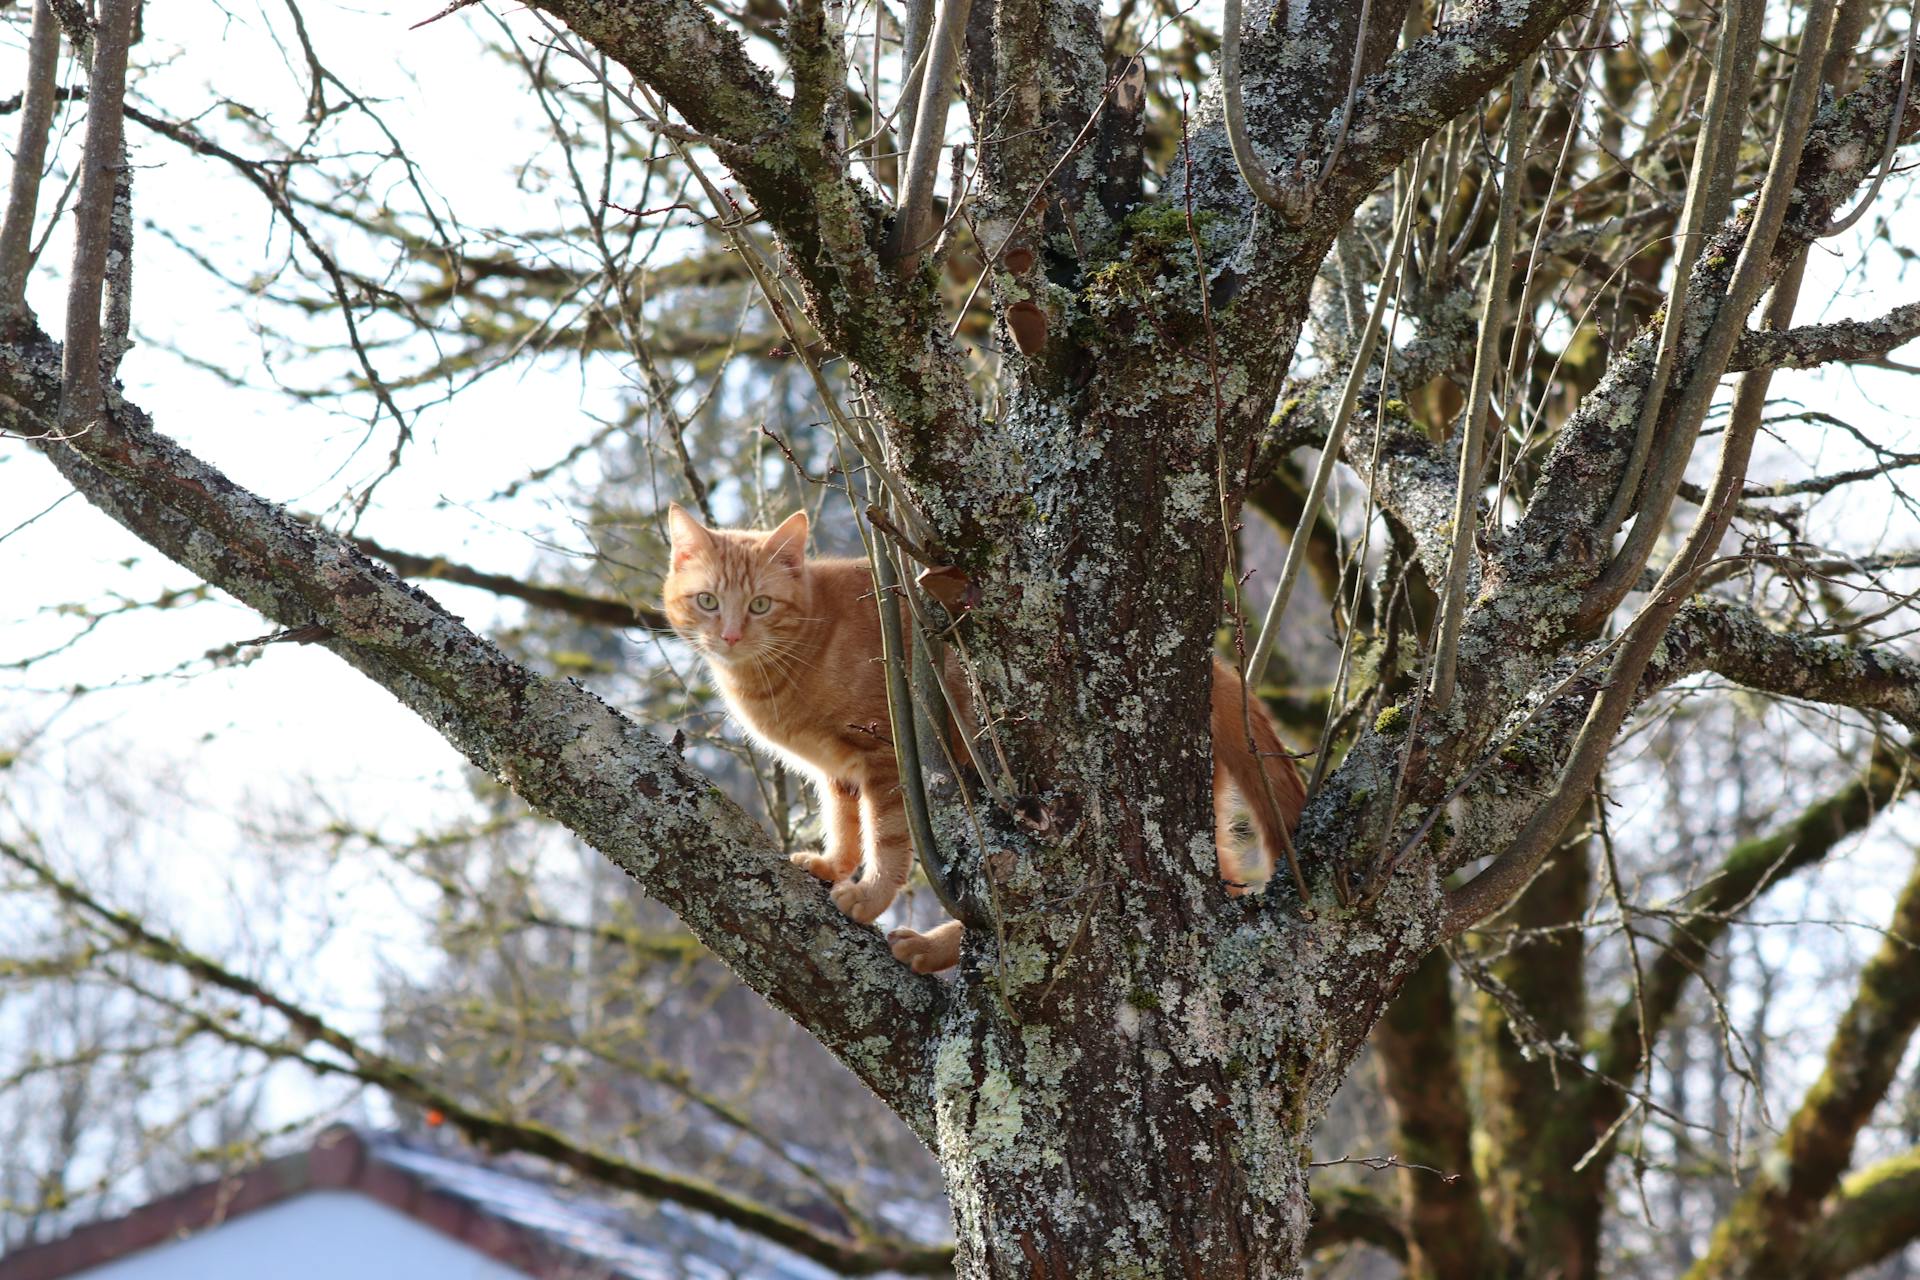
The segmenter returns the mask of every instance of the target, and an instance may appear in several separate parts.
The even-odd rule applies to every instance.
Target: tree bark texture
[[[1311,892],[1231,899],[1215,871],[1207,687],[1233,508],[1282,433],[1314,418],[1310,403],[1273,414],[1325,256],[1367,198],[1435,132],[1506,81],[1583,6],[1574,0],[1480,3],[1393,53],[1407,3],[1375,3],[1363,81],[1335,155],[1359,7],[1335,0],[1247,8],[1244,47],[1250,137],[1275,164],[1335,162],[1297,225],[1254,205],[1239,178],[1216,106],[1202,106],[1159,198],[1121,197],[1091,178],[1111,156],[1082,151],[1109,92],[1092,0],[973,0],[964,65],[984,176],[974,215],[987,251],[1030,242],[1021,270],[990,264],[993,305],[1041,336],[1008,351],[992,418],[975,402],[929,271],[889,260],[886,212],[839,154],[840,10],[796,0],[788,25],[791,96],[749,58],[738,38],[692,0],[539,0],[539,5],[662,97],[710,143],[780,240],[820,335],[846,359],[933,541],[980,590],[965,632],[1014,791],[1010,808],[941,800],[935,830],[976,927],[951,982],[911,975],[669,745],[572,682],[531,673],[346,543],[249,494],[154,430],[138,408],[110,394],[109,419],[82,435],[51,432],[61,352],[40,334],[0,350],[0,406],[88,499],[169,556],[289,628],[302,628],[431,723],[472,760],[621,865],[756,989],[811,1030],[931,1146],[947,1172],[961,1274],[970,1277],[1253,1277],[1297,1275],[1311,1222],[1307,1161],[1314,1125],[1395,993],[1452,1015],[1444,977],[1426,960],[1450,928],[1446,875],[1505,846],[1564,756],[1605,673],[1567,674],[1591,639],[1577,624],[1583,594],[1606,561],[1586,544],[1615,490],[1653,358],[1651,332],[1619,354],[1560,435],[1527,512],[1478,555],[1462,635],[1460,686],[1444,716],[1381,715],[1330,773],[1298,834]],[[1920,667],[1896,654],[1776,633],[1740,608],[1701,601],[1681,609],[1638,687],[1643,695],[1706,669],[1763,689],[1879,711],[1920,728]],[[1538,1163],[1482,1173],[1491,1214],[1455,1239],[1415,1209],[1407,1249],[1432,1274],[1483,1275],[1496,1238],[1516,1255],[1594,1274],[1599,1210],[1559,1220],[1532,1211],[1593,1138],[1590,1111],[1569,1108],[1560,1130],[1512,1136]],[[1800,251],[1869,173],[1891,116],[1897,64],[1822,112],[1807,145],[1776,269]],[[1390,421],[1381,448],[1350,438],[1346,453],[1433,582],[1445,581],[1457,458],[1423,434]],[[1449,1169],[1462,1166],[1458,1080],[1422,1081],[1417,1041],[1384,1055],[1402,1130]],[[1520,915],[1549,927],[1576,917],[1592,873],[1575,845],[1525,895]],[[1717,232],[1690,287],[1699,326],[1710,320],[1746,231],[1738,214]],[[1522,1061],[1490,1009],[1490,1104],[1540,1091],[1541,1061]],[[1784,363],[1846,333],[1749,343],[1748,361]],[[1579,1034],[1583,990],[1530,992],[1569,1020],[1540,1032]],[[1463,817],[1455,839],[1431,839],[1434,812],[1455,804]],[[1512,989],[1545,970],[1517,953],[1501,978]]]

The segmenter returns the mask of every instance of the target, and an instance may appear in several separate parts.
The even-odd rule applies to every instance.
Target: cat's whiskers
[[[818,664],[801,657],[799,653],[799,640],[790,640],[785,643],[772,645],[768,651],[779,659],[792,663],[813,671],[821,670]]]
[[[799,673],[796,666],[818,671],[818,667],[798,656],[791,646],[770,648],[761,652],[761,657],[769,665],[789,684],[798,683]]]

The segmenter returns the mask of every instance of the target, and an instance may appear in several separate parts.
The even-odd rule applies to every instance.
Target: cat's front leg
[[[844,878],[833,885],[831,899],[845,914],[861,923],[871,923],[889,907],[907,882],[913,864],[913,851],[904,804],[895,775],[889,774],[864,779],[859,795],[860,815],[867,844],[868,861],[865,876],[858,881]]]
[[[818,785],[822,809],[824,849],[821,853],[799,852],[791,855],[791,861],[818,878],[833,883],[848,879],[859,866],[862,854],[861,812],[859,803],[860,791],[854,784],[837,779],[822,778]]]

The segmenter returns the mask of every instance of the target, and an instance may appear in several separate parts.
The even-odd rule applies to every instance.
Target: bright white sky
[[[245,829],[250,818],[313,791],[333,798],[361,823],[401,836],[468,811],[462,762],[432,731],[322,649],[278,645],[249,667],[207,672],[201,654],[273,628],[226,598],[107,622],[67,653],[0,676],[0,747],[22,753],[0,780],[0,795],[75,860],[111,856],[117,890],[164,900],[186,931],[216,945],[238,927],[226,901],[211,901],[207,886],[231,884],[236,902],[261,890]],[[142,343],[124,364],[128,393],[166,431],[252,489],[302,510],[324,509],[384,460],[393,428],[382,420],[369,443],[364,421],[266,389],[237,389],[163,350],[168,343],[268,386],[266,356],[296,385],[337,378],[343,363],[286,362],[272,328],[286,322],[283,310],[243,300],[145,227],[139,238],[134,304]],[[620,395],[620,372],[612,362],[555,361],[493,376],[482,390],[421,415],[407,466],[385,484],[361,531],[379,540],[509,573],[530,568],[548,543],[581,551],[560,490],[535,485],[508,503],[484,497],[561,455]],[[379,99],[439,198],[503,225],[516,208],[549,225],[570,219],[568,194],[521,183],[517,167],[541,149],[545,123],[511,71],[481,49],[494,21],[477,8],[417,32],[406,29],[438,4],[387,10],[311,1],[302,8],[319,56],[363,94]],[[0,443],[0,533],[53,506],[0,542],[0,664],[61,644],[75,629],[59,605],[149,599],[194,581],[78,499],[59,503],[64,483],[44,460],[23,445]],[[208,80],[291,129],[299,115],[306,71],[276,48],[267,25],[287,29],[282,8],[156,5],[149,8],[141,92],[179,117],[221,111]],[[256,195],[223,172],[132,125],[138,217],[170,226],[240,279],[279,267],[285,242]],[[365,1008],[374,993],[365,956],[408,947],[408,914],[343,867],[317,874],[316,887],[352,902],[351,925],[303,984],[343,1006]],[[1774,391],[1873,425],[1887,446],[1920,451],[1912,377],[1874,370],[1780,375]],[[1842,277],[1850,245],[1816,254],[1800,321],[1878,315],[1915,295],[1893,254],[1878,250],[1868,273]],[[1850,546],[1920,546],[1910,514],[1889,504],[1829,502],[1813,528]],[[518,607],[454,586],[427,587],[481,628],[515,617]],[[1863,852],[1885,887],[1912,846],[1889,840]],[[1788,907],[1821,915],[1884,911],[1884,895]],[[59,317],[60,281],[43,273],[32,298],[44,317]],[[24,29],[8,25],[0,67],[21,66]],[[1920,204],[1898,210],[1906,245],[1920,245]],[[1653,802],[1627,795],[1623,832]],[[1831,453],[1809,459],[1826,471],[1855,461]],[[125,833],[120,809],[130,803],[145,819]],[[65,689],[125,686],[70,702]],[[1889,213],[1903,192],[1897,182],[1881,200]],[[1873,939],[1839,935],[1856,955]],[[534,24],[517,10],[508,19],[524,33]],[[66,251],[58,234],[48,251],[56,263]]]

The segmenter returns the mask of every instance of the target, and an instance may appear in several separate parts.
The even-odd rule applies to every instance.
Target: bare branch
[[[1220,72],[1222,84],[1225,124],[1233,158],[1250,191],[1261,203],[1274,210],[1286,223],[1297,224],[1305,219],[1313,197],[1313,181],[1301,171],[1295,171],[1283,182],[1277,180],[1255,151],[1247,130],[1242,81],[1243,8],[1240,0],[1224,0]],[[1360,38],[1364,42],[1364,19]]]
[[[13,168],[4,223],[0,223],[0,324],[25,307],[24,292],[31,256],[32,234],[55,101],[60,30],[48,0],[36,0],[33,11],[19,139],[13,154]]]
[[[1861,647],[1773,630],[1751,609],[1720,602],[1701,602],[1682,609],[1667,632],[1669,661],[1684,670],[1711,670],[1746,687],[1772,694],[1886,714],[1910,730],[1920,732],[1920,662],[1885,647]]]
[[[1820,233],[1823,238],[1843,233],[1858,223],[1875,201],[1892,167],[1896,149],[1900,139],[1900,123],[1913,85],[1915,55],[1920,49],[1920,0],[1912,0],[1904,49],[1902,55],[1899,88],[1881,156],[1868,190],[1852,210],[1837,219]]]
[[[588,624],[621,628],[640,627],[657,631],[672,630],[665,616],[650,606],[555,585],[530,582],[511,576],[486,572],[445,558],[401,551],[357,535],[349,539],[361,552],[390,564],[400,576],[445,581],[482,590],[556,612]]]
[[[1910,753],[1885,748],[1877,747],[1868,769],[1834,793],[1811,805],[1772,832],[1735,844],[1707,882],[1659,915],[1672,915],[1671,932],[1664,946],[1648,961],[1640,999],[1621,1002],[1610,1022],[1591,1084],[1592,1116],[1587,1132],[1606,1133],[1622,1115],[1628,1102],[1624,1086],[1644,1068],[1647,1049],[1656,1042],[1715,944],[1758,897],[1800,870],[1818,863],[1849,837],[1865,829],[1912,784]]]
[[[1482,458],[1495,369],[1500,365],[1500,341],[1506,327],[1506,305],[1516,241],[1529,82],[1536,61],[1530,56],[1514,76],[1507,110],[1505,166],[1495,232],[1484,269],[1486,278],[1480,313],[1474,364],[1462,433],[1448,567],[1443,594],[1439,635],[1435,649],[1431,701],[1435,713],[1444,713],[1452,700],[1457,666],[1459,635],[1464,616],[1481,492]]]
[[[889,256],[911,260],[930,235],[933,188],[943,148],[950,102],[972,0],[941,0],[926,50],[925,72],[920,78],[920,94],[915,109],[899,208],[889,249]]]
[[[1477,6],[1468,14],[1408,46],[1386,62],[1380,73],[1363,83],[1356,98],[1346,148],[1325,182],[1327,212],[1346,215],[1421,143],[1507,78],[1546,41],[1561,21],[1587,8],[1586,0],[1533,0],[1529,3]]]
[[[1669,294],[1654,367],[1640,403],[1632,450],[1596,536],[1611,540],[1639,499],[1646,465],[1660,421],[1660,414],[1683,336],[1690,281],[1709,217],[1719,216],[1722,194],[1731,187],[1731,173],[1738,160],[1738,147],[1724,144],[1730,123],[1737,141],[1753,70],[1751,59],[1739,59],[1741,23],[1757,24],[1764,14],[1752,4],[1723,4],[1706,103],[1699,128],[1674,257],[1674,285]],[[1620,593],[1604,580],[1594,588],[1604,599],[1617,602]]]
[[[1297,524],[1289,540],[1286,558],[1248,659],[1246,682],[1256,689],[1264,676],[1291,593],[1307,554],[1331,478],[1358,402],[1360,389],[1369,371],[1387,303],[1393,298],[1408,246],[1419,174],[1398,211],[1376,296],[1351,358],[1350,368]]]
[[[953,345],[938,320],[939,305],[927,282],[914,276],[905,282],[881,259],[882,210],[869,192],[820,153],[796,149],[793,110],[748,53],[740,37],[691,0],[642,0],[626,5],[594,0],[542,0],[541,7],[661,96],[705,136],[778,235],[807,288],[810,317],[832,348],[856,363],[875,390],[876,406],[888,416],[901,467],[915,477],[942,475],[939,459],[977,434],[978,417]]]
[[[132,0],[101,0],[90,86],[89,113],[75,221],[75,247],[68,292],[59,429],[65,433],[86,428],[104,411],[105,397],[102,379],[101,294],[114,241],[115,191],[124,158],[122,131],[124,85],[133,6]]]
[[[1773,246],[1788,213],[1806,134],[1817,98],[1819,62],[1813,54],[1824,50],[1832,21],[1832,3],[1828,0],[1810,8],[1798,43],[1803,57],[1797,60],[1767,176],[1723,302],[1716,313],[1663,433],[1662,447],[1638,492],[1635,525],[1589,593],[1580,621],[1592,626],[1613,610],[1648,563],[1690,459],[1702,424],[1750,310],[1758,300],[1773,268]],[[1720,482],[1734,469],[1743,477],[1752,437],[1730,433],[1722,440]],[[1689,536],[1689,544],[1711,548],[1718,539],[1706,537],[1716,515],[1706,511]],[[1610,510],[1623,512],[1635,499],[1623,482]],[[1748,0],[1738,22],[1760,22],[1763,6]],[[1653,421],[1642,420],[1642,435],[1652,431]],[[1598,534],[1610,538],[1614,528],[1603,527]],[[1738,38],[1735,26],[1728,43]]]
[[[1461,928],[1484,916],[1518,891],[1587,796],[1637,695],[1639,681],[1728,520],[1744,473],[1759,415],[1753,412],[1742,430],[1729,430],[1724,437],[1711,502],[1636,620],[1628,627],[1610,671],[1607,687],[1592,705],[1551,795],[1495,861],[1449,895],[1450,928]],[[1635,580],[1653,546],[1651,534],[1641,537],[1642,527],[1663,525],[1706,411],[1746,314],[1757,300],[1771,267],[1774,243],[1785,220],[1817,94],[1820,62],[1833,20],[1834,0],[1814,0],[1800,33],[1803,55],[1796,64],[1770,166],[1724,303],[1715,316],[1699,360],[1675,410],[1668,445],[1650,479],[1633,535],[1608,570],[1610,578],[1622,564],[1632,565]],[[1785,294],[1789,308],[1797,279]]]

